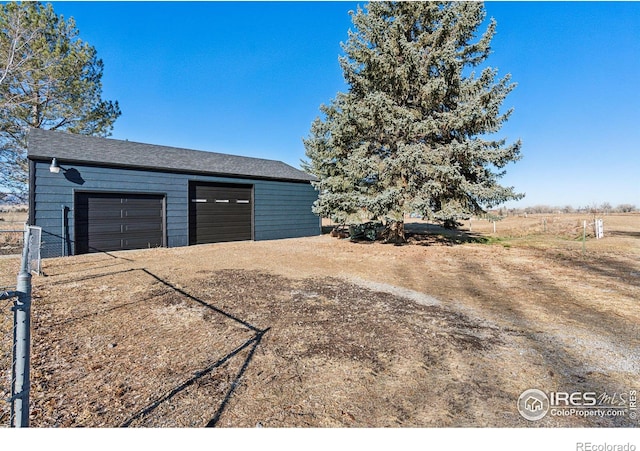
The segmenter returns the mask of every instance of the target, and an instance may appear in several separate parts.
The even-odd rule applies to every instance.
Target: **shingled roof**
[[[28,136],[28,159],[33,160],[47,160],[55,157],[61,163],[87,164],[157,170],[268,179],[302,181],[314,181],[315,177],[280,161],[224,154],[110,139],[39,129],[31,129]]]

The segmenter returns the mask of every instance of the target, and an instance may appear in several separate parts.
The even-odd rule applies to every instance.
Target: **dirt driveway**
[[[491,244],[438,242],[401,246],[355,243],[326,236],[265,242],[247,242],[81,256],[44,261],[45,276],[34,278],[32,426],[291,427],[512,427],[639,426],[628,414],[615,417],[548,416],[534,423],[521,417],[515,405],[520,394],[529,387],[549,391],[589,391],[615,397],[640,388],[640,241],[634,234],[613,238],[583,256],[578,243],[559,241],[553,245],[501,240]]]

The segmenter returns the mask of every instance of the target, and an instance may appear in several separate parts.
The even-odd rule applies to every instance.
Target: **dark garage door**
[[[156,195],[112,193],[77,193],[75,201],[75,218],[76,254],[95,252],[135,249],[164,246],[164,196]]]
[[[201,244],[218,242],[252,240],[252,185],[190,183],[190,244]]]

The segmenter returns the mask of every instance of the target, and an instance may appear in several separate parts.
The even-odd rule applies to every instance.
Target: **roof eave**
[[[280,177],[226,172],[203,170],[181,169],[155,166],[137,165],[105,162],[101,161],[60,158],[56,157],[58,164],[70,164],[86,166],[95,166],[113,168],[152,171],[156,172],[186,174],[201,175],[221,177],[249,179],[279,181],[283,181],[301,183],[310,183],[318,180],[316,177],[309,175],[309,178]],[[53,158],[52,156],[37,155],[28,155],[27,160],[43,162],[47,162]]]

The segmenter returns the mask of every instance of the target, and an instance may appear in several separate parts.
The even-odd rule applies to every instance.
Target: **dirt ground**
[[[615,397],[640,387],[640,214],[605,217],[605,239],[588,238],[583,248],[581,217],[508,218],[495,224],[477,220],[454,234],[418,221],[406,227],[414,235],[407,246],[352,242],[327,236],[260,242],[242,242],[88,255],[44,260],[44,276],[34,276],[31,424],[37,427],[519,427],[637,427],[640,422],[629,415],[610,417],[547,416],[536,422],[522,418],[515,405],[522,391],[532,388],[550,391],[590,391]],[[18,259],[3,257],[0,266],[6,286],[17,272]]]

